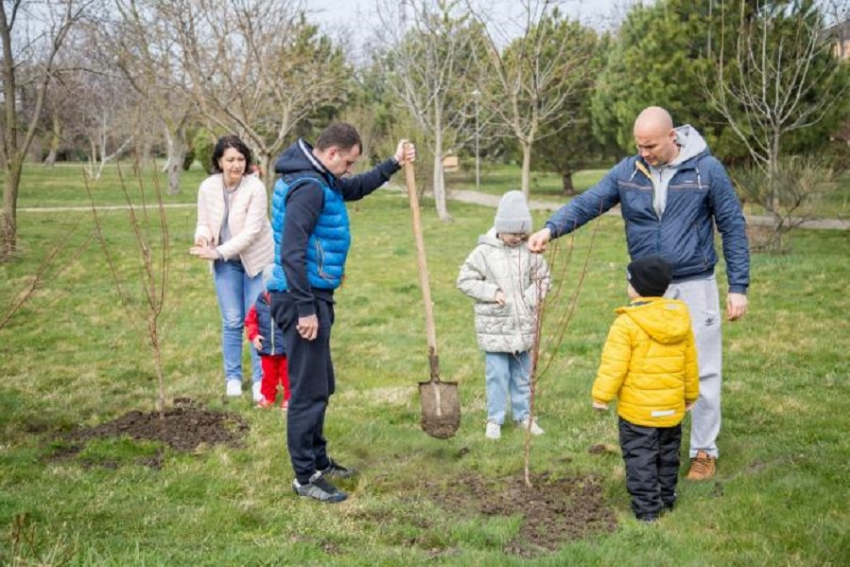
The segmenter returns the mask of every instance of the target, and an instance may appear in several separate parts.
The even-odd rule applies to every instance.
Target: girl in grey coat
[[[485,370],[488,417],[485,434],[488,438],[496,439],[500,437],[509,399],[513,418],[517,424],[530,430],[532,434],[539,435],[544,432],[529,416],[530,388],[530,349],[535,345],[539,301],[549,289],[550,279],[548,267],[541,254],[531,254],[524,242],[531,229],[531,216],[523,194],[519,191],[508,191],[500,201],[493,228],[479,238],[477,247],[471,252],[461,267],[456,286],[474,300],[475,324],[479,346],[485,353]]]

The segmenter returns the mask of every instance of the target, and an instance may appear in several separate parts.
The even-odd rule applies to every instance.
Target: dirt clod
[[[460,404],[458,396],[457,384],[453,382],[420,382],[419,386],[421,413],[422,411],[421,426],[424,432],[433,437],[440,439],[447,439],[453,436],[460,426],[461,415]]]
[[[506,546],[505,552],[525,557],[532,557],[554,551],[569,542],[616,530],[616,518],[613,511],[606,505],[600,479],[590,476],[551,478],[547,472],[532,476],[532,487],[527,486],[521,475],[495,480],[469,475],[446,487],[435,488],[431,498],[446,509],[488,516],[523,516],[522,523],[517,537]]]
[[[166,444],[173,450],[181,452],[192,452],[202,445],[207,446],[219,444],[235,447],[241,446],[249,427],[242,417],[237,414],[206,409],[185,398],[175,400],[175,406],[164,410],[162,417],[158,411],[147,413],[135,410],[129,412],[113,420],[96,426],[76,429],[65,435],[64,439],[74,445],[60,449],[61,454],[55,454],[53,458],[66,458],[78,453],[89,440],[116,437],[129,437],[135,440],[157,441]],[[155,468],[161,468],[162,459],[158,456],[139,462]]]
[[[618,446],[610,444],[599,443],[592,446],[588,449],[588,453],[593,455],[612,454],[619,454],[620,450]]]

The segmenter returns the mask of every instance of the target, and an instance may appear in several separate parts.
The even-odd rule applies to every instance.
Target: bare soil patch
[[[54,458],[68,458],[80,452],[88,441],[98,439],[127,437],[137,440],[160,442],[177,452],[192,452],[202,446],[223,445],[234,447],[241,447],[249,426],[239,414],[206,409],[187,398],[174,399],[174,407],[164,410],[162,417],[158,411],[144,412],[134,410],[126,413],[113,420],[96,426],[76,429],[65,435],[63,439],[71,444],[54,454]],[[159,456],[140,463],[157,468],[162,465]],[[108,462],[102,465],[109,466]]]
[[[522,516],[522,523],[517,537],[506,546],[505,552],[523,557],[531,557],[552,552],[570,542],[614,531],[617,525],[614,512],[606,505],[601,480],[593,476],[555,477],[545,472],[532,476],[532,487],[527,486],[522,475],[499,479],[486,479],[480,476],[469,475],[448,486],[432,486],[430,498],[446,509],[471,515],[496,516]]]

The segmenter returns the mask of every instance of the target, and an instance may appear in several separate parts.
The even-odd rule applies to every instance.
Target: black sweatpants
[[[331,328],[334,321],[334,306],[332,302],[316,299],[316,312],[319,324],[318,335],[313,341],[304,340],[297,331],[298,314],[296,306],[290,294],[285,292],[272,292],[271,297],[271,308],[274,321],[283,331],[287,359],[291,393],[287,415],[287,444],[291,462],[297,481],[302,484],[307,483],[315,471],[327,468],[330,464],[326,448],[327,443],[323,433],[325,415],[329,399],[335,389],[335,378],[330,349]]]
[[[620,417],[619,422],[619,438],[626,469],[626,483],[627,489],[632,498],[632,509],[637,517],[657,516],[663,508],[672,508],[676,500],[676,487],[680,462],[679,453],[681,442],[681,423],[673,427],[659,428],[638,426],[627,421]]]

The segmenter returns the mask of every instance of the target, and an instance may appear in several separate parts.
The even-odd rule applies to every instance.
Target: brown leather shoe
[[[695,458],[692,458],[689,472],[687,476],[687,480],[698,481],[702,481],[710,479],[716,474],[716,459],[704,451],[699,450]]]

